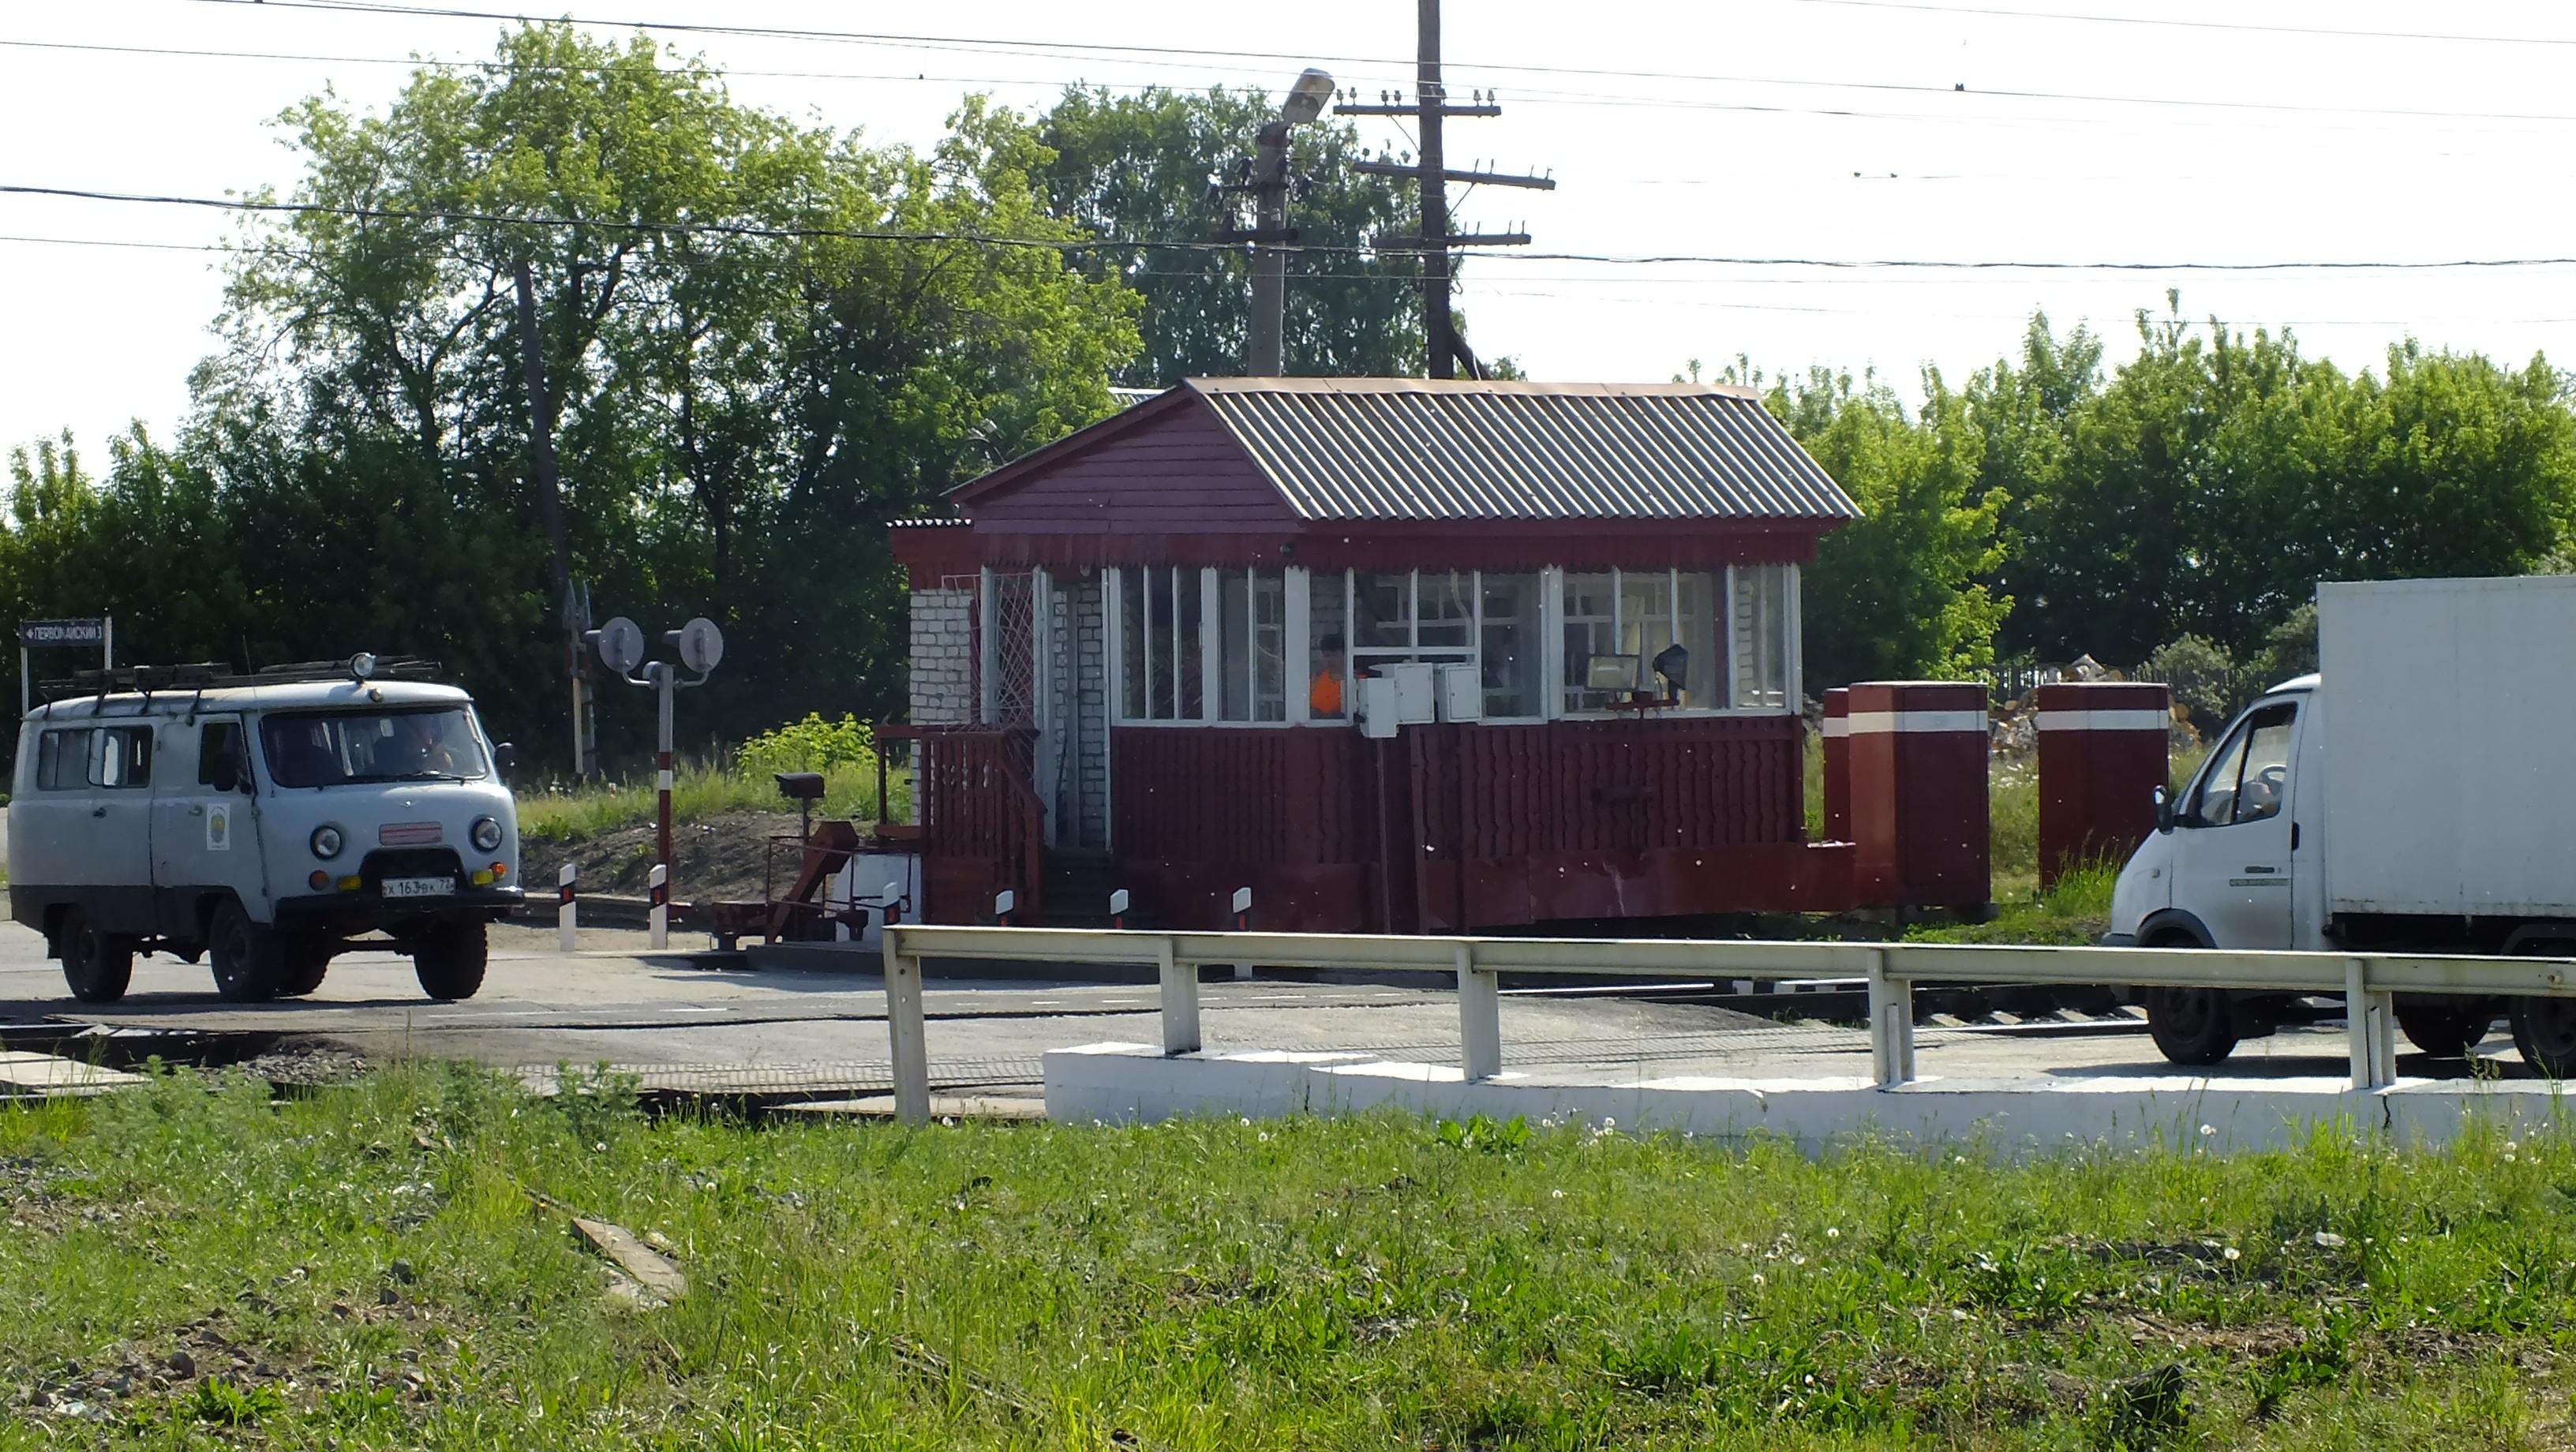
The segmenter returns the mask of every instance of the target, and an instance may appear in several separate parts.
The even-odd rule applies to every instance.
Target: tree
[[[1801,380],[1775,383],[1765,399],[1811,456],[1852,494],[1863,515],[1823,540],[1802,592],[1806,675],[1817,688],[1858,680],[1950,676],[1991,662],[1993,636],[2012,604],[1980,583],[2000,562],[1999,523],[2004,496],[1979,481],[1984,443],[1969,419],[1965,400],[1947,388],[1937,371],[1925,372],[1926,404],[1913,420],[1887,385],[1817,369]]]
[[[1216,88],[1196,94],[1153,88],[1124,97],[1100,88],[1074,87],[1038,123],[1038,137],[1050,154],[1039,174],[1055,215],[1100,238],[1198,243],[1242,221],[1249,199],[1214,189],[1245,172],[1259,129],[1276,115],[1275,104],[1259,90]],[[1403,255],[1362,256],[1330,250],[1292,252],[1288,258],[1283,358],[1291,374],[1405,377],[1422,371],[1425,345],[1418,266]],[[1137,246],[1089,250],[1083,261],[1094,277],[1121,279],[1142,297],[1142,350],[1119,371],[1119,384],[1165,388],[1187,377],[1238,375],[1244,368],[1250,292],[1249,257],[1242,249]],[[1356,130],[1346,122],[1324,122],[1291,131],[1292,220],[1303,248],[1362,248],[1380,234],[1418,232],[1418,210],[1402,183],[1353,171],[1360,149]]]
[[[529,413],[512,292],[517,267],[531,268],[573,556],[602,608],[651,621],[710,614],[733,635],[722,686],[692,703],[699,722],[728,737],[810,710],[880,716],[900,702],[905,635],[884,524],[937,507],[946,489],[1108,412],[1107,378],[1136,350],[1132,297],[1116,279],[1087,278],[1064,260],[1082,234],[1050,213],[1037,178],[1052,159],[1025,120],[970,99],[933,155],[876,147],[730,102],[717,76],[642,39],[601,43],[561,24],[511,31],[491,71],[417,75],[383,116],[357,118],[322,96],[283,118],[307,162],[296,199],[313,207],[258,231],[230,283],[223,354],[203,368],[188,442],[230,514],[277,542],[252,643],[264,654],[340,654],[360,643],[446,656],[504,727],[550,749],[562,738],[559,639],[528,461]],[[602,721],[634,746],[649,733],[649,713],[613,710]]]

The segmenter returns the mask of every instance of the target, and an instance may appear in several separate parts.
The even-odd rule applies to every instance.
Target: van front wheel
[[[68,911],[57,930],[57,951],[69,989],[81,1002],[106,1003],[120,1000],[129,988],[134,956],[131,943],[105,934],[77,908]]]
[[[2227,1059],[2241,1038],[2226,990],[2209,988],[2164,988],[2151,991],[2146,1005],[2151,1036],[2161,1052],[2172,1063],[2197,1065],[2210,1064]]]
[[[206,948],[219,996],[230,1002],[266,1002],[276,997],[282,985],[283,967],[275,930],[251,920],[238,901],[227,899],[216,907],[210,922]]]
[[[485,975],[487,960],[486,925],[478,921],[433,924],[419,929],[412,939],[412,955],[418,979],[425,993],[434,1000],[449,1001],[470,998],[479,990]]]

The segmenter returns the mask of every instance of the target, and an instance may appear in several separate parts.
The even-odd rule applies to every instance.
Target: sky
[[[1928,366],[1955,382],[2016,348],[2032,311],[2107,334],[2114,360],[2135,351],[2135,315],[2179,289],[2185,316],[2296,332],[2306,350],[2358,371],[2403,338],[2511,362],[2576,356],[2576,266],[2178,270],[1821,266],[1865,262],[2105,264],[2415,263],[2576,257],[2568,194],[2576,139],[2576,8],[2561,3],[2244,0],[1599,0],[1589,5],[1450,0],[1445,21],[1450,91],[1496,90],[1504,115],[1449,123],[1450,163],[1553,174],[1558,190],[1452,192],[1455,219],[1483,231],[1524,224],[1536,245],[1471,260],[1460,296],[1475,347],[1545,380],[1654,381],[1747,358],[1761,370],[1872,370],[1914,395]],[[778,0],[585,0],[569,14],[602,34],[644,27],[726,71],[736,98],[886,143],[928,146],[965,92],[1039,110],[1069,84],[1282,87],[1310,62],[1365,96],[1412,84],[1413,0],[1318,0],[1276,5],[1008,0],[941,6]],[[417,60],[488,58],[511,0],[428,0],[411,13],[330,1],[102,0],[50,7],[17,0],[0,13],[0,184],[194,196],[295,189],[300,167],[270,119],[326,86],[354,110],[381,111]],[[0,449],[70,429],[91,453],[135,420],[165,436],[187,415],[189,370],[212,349],[223,255],[239,221],[211,209],[0,194],[7,346],[0,346]],[[689,24],[842,32],[840,37],[679,33]],[[1361,120],[1365,134],[1397,150],[1412,144],[1399,122]],[[1547,256],[1729,259],[1628,264]]]

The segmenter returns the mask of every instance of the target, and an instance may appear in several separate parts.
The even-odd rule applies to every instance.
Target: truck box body
[[[2322,584],[2318,590],[2324,774],[2326,904],[2329,913],[2576,919],[2576,576]]]

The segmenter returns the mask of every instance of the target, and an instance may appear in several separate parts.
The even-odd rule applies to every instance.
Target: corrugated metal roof
[[[1189,382],[1300,517],[1314,519],[1425,520],[1634,519],[1847,519],[1860,511],[1749,390],[1703,385],[1587,385],[1387,379],[1193,379]]]

